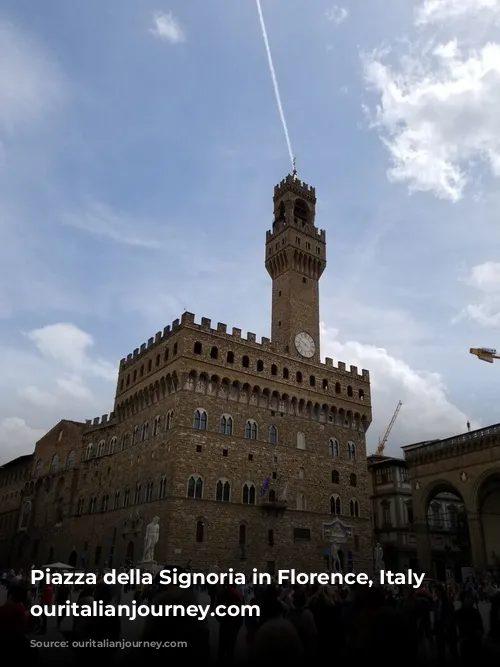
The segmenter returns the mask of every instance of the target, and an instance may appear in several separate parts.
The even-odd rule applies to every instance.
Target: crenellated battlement
[[[92,419],[87,419],[85,422],[85,427],[84,431],[88,433],[90,431],[97,430],[106,427],[114,425],[116,417],[115,412],[110,412],[112,413],[102,415],[101,417],[96,417]]]
[[[299,196],[305,198],[314,203],[316,203],[315,188],[302,181],[293,175],[289,174],[274,188],[274,198],[276,199],[281,197],[286,192],[292,191]]]
[[[193,313],[184,312],[180,319],[176,319],[171,325],[164,328],[163,333],[159,332],[145,343],[135,350],[120,362],[120,371],[126,369],[130,364],[134,363],[146,353],[165,341],[182,328],[186,327],[219,337],[248,345],[257,351],[262,350],[276,354],[287,355],[284,347],[266,337],[262,337],[258,341],[256,334],[248,331],[244,337],[240,328],[233,327],[230,333],[226,324],[220,322],[213,328],[211,319],[203,316],[198,324]],[[332,358],[327,358],[319,366],[336,371],[344,375],[370,383],[369,371],[363,368],[359,374],[357,367],[352,365],[347,369],[345,362],[339,361],[335,367]]]
[[[326,234],[325,230],[321,230],[311,226],[307,231],[307,237],[316,237],[321,243],[326,243]],[[275,231],[271,229],[266,231],[266,244],[273,240],[273,238],[279,235],[289,225],[285,224],[283,226],[276,229]],[[299,222],[296,227],[300,228]]]

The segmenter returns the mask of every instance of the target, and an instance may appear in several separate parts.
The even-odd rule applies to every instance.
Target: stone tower
[[[271,337],[285,353],[315,363],[320,362],[320,349],[319,280],[326,266],[326,245],[325,232],[315,228],[315,210],[316,202],[315,189],[300,181],[295,173],[286,177],[274,190],[274,219],[272,231],[267,232],[265,266],[272,279],[272,318]]]

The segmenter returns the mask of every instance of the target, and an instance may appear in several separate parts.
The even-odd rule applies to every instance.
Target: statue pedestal
[[[150,573],[154,575],[163,568],[162,567],[158,565],[156,561],[140,561],[137,565],[140,569]]]

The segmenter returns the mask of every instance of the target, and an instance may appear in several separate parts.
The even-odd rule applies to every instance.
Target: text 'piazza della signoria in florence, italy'
[[[326,234],[315,226],[316,189],[299,180],[295,172],[275,186],[272,230],[266,233],[265,266],[272,280],[271,339],[240,331],[187,312],[126,357],[119,364],[114,410],[108,415],[83,423],[63,419],[38,441],[34,451],[4,465],[0,473],[0,562],[26,568],[59,561],[82,569],[139,565],[148,561],[203,570],[214,568],[269,572],[291,568],[308,572],[328,570],[371,572],[381,563],[394,569],[413,567],[442,579],[450,573],[456,580],[475,570],[498,569],[500,534],[493,524],[500,513],[500,426],[405,447],[405,459],[367,457],[365,436],[372,419],[369,371],[327,358],[321,362],[319,281],[326,267]]]

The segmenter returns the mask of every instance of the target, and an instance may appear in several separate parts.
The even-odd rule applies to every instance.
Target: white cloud
[[[23,419],[16,417],[9,417],[0,421],[0,452],[1,454],[0,465],[17,457],[26,454],[31,454],[34,450],[34,446],[37,440],[41,438],[44,434],[44,430],[30,427]]]
[[[4,398],[0,407],[0,453],[4,460],[33,450],[36,440],[63,418],[81,421],[109,411],[112,401],[114,384],[117,374],[117,367],[93,354],[94,339],[72,323],[50,325],[31,331],[24,336],[35,345],[35,351],[23,351],[18,347],[10,348],[0,345],[0,393]]]
[[[463,281],[466,284],[475,290],[477,295],[475,302],[467,305],[455,320],[455,322],[465,317],[475,321],[480,324],[487,327],[500,327],[500,263],[489,261],[482,264],[477,265],[472,268]]]
[[[364,367],[370,371],[374,420],[368,432],[368,453],[374,453],[378,439],[382,436],[388,426],[399,399],[404,403],[388,442],[386,453],[396,456],[402,456],[401,446],[424,440],[450,436],[465,431],[468,417],[449,401],[446,387],[440,374],[414,370],[402,360],[394,357],[385,349],[352,341],[342,343],[337,339],[338,333],[335,329],[323,329],[322,333],[324,354],[336,360],[344,361],[347,366],[357,365],[359,374]],[[475,427],[480,425],[471,420],[471,424]]]
[[[416,9],[415,18],[417,25],[423,25],[447,21],[472,15],[474,17],[484,11],[490,14],[497,15],[500,19],[500,0],[426,0]]]
[[[466,46],[454,36],[438,37],[431,27],[405,48],[404,52],[376,52],[365,59],[365,75],[367,86],[379,96],[378,104],[370,113],[371,125],[378,130],[390,154],[391,164],[388,175],[392,181],[407,183],[411,191],[429,191],[441,198],[456,201],[462,197],[467,184],[474,180],[478,164],[486,166],[494,177],[500,177],[500,115],[496,111],[500,106],[500,44],[487,40],[484,31],[469,30]],[[417,20],[421,23],[452,16],[463,16],[464,26],[468,25],[465,9],[473,3],[428,1],[419,6]],[[482,1],[483,9],[490,10],[489,21],[490,25],[499,9],[499,2]]]
[[[116,368],[110,363],[100,359],[92,359],[89,355],[89,349],[93,347],[94,341],[91,335],[70,323],[58,323],[40,328],[27,333],[26,335],[36,346],[42,355],[47,358],[59,363],[64,368],[77,374],[91,374],[111,381],[116,378]]]
[[[327,19],[332,22],[336,25],[339,25],[348,18],[348,11],[346,8],[337,6],[336,5],[330,9],[326,11],[325,15]]]
[[[173,44],[177,44],[185,41],[185,34],[178,21],[173,16],[172,12],[165,13],[159,12],[153,16],[154,26],[150,31],[157,36]]]

